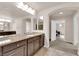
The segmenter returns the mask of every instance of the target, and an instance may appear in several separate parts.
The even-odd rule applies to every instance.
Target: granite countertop
[[[37,36],[43,34],[43,33],[36,32],[36,33],[25,34],[19,35],[12,35],[0,36],[0,46],[2,46],[12,43],[23,40],[34,37],[35,36]]]

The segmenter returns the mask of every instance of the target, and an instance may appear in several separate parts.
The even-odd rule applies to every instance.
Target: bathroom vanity
[[[31,56],[35,54],[42,46],[43,48],[44,42],[44,34],[42,33],[33,33],[35,34],[30,34],[26,35],[28,34],[18,35],[13,35],[5,36],[4,38],[4,36],[0,38],[0,56]]]

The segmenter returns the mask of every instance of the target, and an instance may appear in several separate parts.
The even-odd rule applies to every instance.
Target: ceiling
[[[22,10],[17,8],[15,4],[16,3],[10,2],[0,2],[0,17],[6,17],[17,18],[26,17],[27,15],[31,15],[30,14],[24,11],[22,11]]]
[[[54,7],[61,5],[69,3],[67,4],[79,4],[78,2],[74,3],[75,2],[27,2],[27,4],[31,6],[31,7],[35,9],[39,12],[49,8]],[[52,19],[64,18],[70,16],[70,17],[74,15],[76,13],[79,8],[77,7],[72,7],[74,8],[69,7],[67,8],[61,8],[63,9],[56,10],[52,12],[51,13],[50,17],[51,19],[54,18]],[[64,13],[60,15],[59,13],[62,12]]]
[[[51,19],[59,19],[63,18],[70,17],[74,16],[77,11],[78,8],[72,8],[68,7],[70,8],[64,8],[56,10],[55,11],[51,13],[50,18]],[[63,14],[60,14],[61,13]]]
[[[51,7],[54,7],[58,5],[64,4],[64,2],[27,2],[27,4],[39,12],[43,10],[47,9]]]
[[[18,18],[23,18],[27,16],[30,16],[30,14],[22,10],[17,8],[16,5],[16,3],[14,2],[0,2],[0,17],[4,17],[5,15],[5,17]],[[51,7],[54,7],[58,5],[65,4],[65,2],[23,2],[26,3],[31,7],[38,11],[38,12],[42,11]],[[73,8],[67,9],[63,8],[65,9],[58,10],[53,13],[52,13],[51,17],[54,17],[52,16],[57,17],[62,17],[68,15],[74,14],[75,10],[73,9],[74,10],[70,10]],[[61,11],[62,11],[65,13],[62,15],[57,14]]]
[[[5,17],[18,18],[22,18],[30,15],[30,14],[22,10],[17,8],[16,5],[16,3],[14,2],[0,2],[0,17]],[[33,8],[39,12],[48,8],[53,7],[57,5],[61,4],[63,3],[57,2],[25,2],[23,3],[27,3],[29,6]]]

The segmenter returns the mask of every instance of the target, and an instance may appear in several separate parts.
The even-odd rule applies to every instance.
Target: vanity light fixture
[[[35,15],[35,10],[26,4],[24,6],[23,2],[17,2],[16,6],[18,7],[16,8],[19,8],[33,15]]]
[[[33,10],[30,6],[26,11],[33,15],[35,14],[35,10]]]
[[[19,2],[16,4],[17,8],[23,8],[23,3]]]
[[[7,19],[0,19],[0,21],[5,22],[11,22],[11,20]]]

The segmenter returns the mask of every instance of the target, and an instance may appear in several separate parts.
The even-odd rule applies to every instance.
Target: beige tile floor
[[[77,56],[77,47],[73,46],[73,45],[63,41],[59,39],[55,41],[50,43],[50,47],[48,48],[44,48],[44,47],[39,50],[34,56]]]

